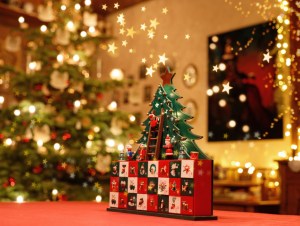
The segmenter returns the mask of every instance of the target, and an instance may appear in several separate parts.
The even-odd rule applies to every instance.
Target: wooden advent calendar
[[[120,160],[112,163],[111,169],[109,207],[109,211],[132,213],[175,218],[195,220],[214,220],[218,218],[213,215],[212,203],[213,163],[201,150],[193,140],[202,138],[196,135],[191,132],[192,127],[186,122],[193,117],[181,111],[185,108],[177,101],[180,97],[176,92],[175,88],[172,84],[173,75],[168,68],[162,76],[163,84],[159,85],[153,100],[150,105],[152,106],[148,114],[148,118],[142,123],[146,127],[142,132],[142,137],[137,141],[140,145],[137,151],[133,153],[130,144],[126,146],[127,161],[125,161],[125,151],[120,153]]]

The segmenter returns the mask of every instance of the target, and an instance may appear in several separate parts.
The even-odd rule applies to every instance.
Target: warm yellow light
[[[291,60],[292,59],[288,58],[286,60],[286,66],[288,66],[288,68],[291,64]]]
[[[79,55],[77,54],[76,53],[73,57],[73,61],[76,62],[78,62],[80,59]]]
[[[245,134],[246,133],[249,132],[250,128],[248,125],[243,125],[242,130]]]
[[[283,91],[287,90],[288,86],[285,84],[281,86],[281,90]]]
[[[85,2],[84,2],[86,6],[90,6],[91,4],[91,0],[85,0]]]
[[[262,178],[262,173],[260,172],[259,171],[256,175],[257,178]]]
[[[33,105],[30,105],[28,109],[31,114],[35,113],[36,109],[37,108]]]
[[[224,63],[220,63],[219,66],[220,71],[225,71],[226,69],[226,65]]]
[[[57,56],[57,60],[60,64],[61,63],[64,61],[64,56],[62,54],[58,54]]]
[[[218,36],[213,36],[212,39],[213,42],[218,42],[219,39]]]
[[[281,43],[278,43],[276,44],[277,48],[281,48]]]
[[[80,4],[78,3],[76,3],[74,7],[76,11],[77,10],[80,10],[81,8]]]
[[[290,21],[287,19],[285,19],[284,22],[287,26],[288,25],[290,24]]]
[[[288,43],[284,42],[286,43],[283,43],[283,47],[286,48],[288,48]]]
[[[73,21],[68,21],[66,27],[67,25],[67,29],[72,32],[73,31],[75,31],[75,26]]]
[[[20,23],[24,23],[25,22],[25,18],[22,16],[21,15],[18,19],[19,24]]]
[[[133,122],[137,119],[136,118],[134,115],[130,115],[129,118],[130,121]]]
[[[21,112],[21,111],[17,109],[15,110],[14,111],[14,115],[16,116],[20,116]]]
[[[219,86],[213,86],[212,89],[214,93],[218,93],[220,90]]]
[[[58,151],[60,149],[61,145],[59,143],[55,143],[54,146],[53,146],[56,151]]]
[[[245,162],[245,168],[249,168],[253,165],[252,164],[251,162],[247,162],[246,164]]]
[[[289,137],[290,135],[290,131],[286,131],[285,134],[286,137]]]
[[[212,96],[213,94],[213,90],[212,89],[208,89],[206,93],[207,93],[208,96]]]
[[[116,101],[112,101],[108,106],[108,110],[113,111],[117,110],[117,102]]]
[[[219,106],[221,107],[225,107],[227,103],[226,100],[222,99],[220,100],[219,101]]]
[[[52,195],[54,195],[54,196],[58,194],[58,190],[57,189],[53,189],[52,191]]]
[[[211,50],[215,50],[216,48],[216,44],[212,43],[209,45],[209,47]]]
[[[74,106],[75,108],[79,108],[81,105],[81,101],[79,100],[75,100],[74,102]]]
[[[228,124],[230,126],[228,127],[234,128],[236,125],[236,121],[234,120],[230,120]]]
[[[3,104],[5,100],[6,99],[2,96],[0,96],[0,104]]]
[[[102,201],[102,196],[101,195],[97,195],[95,199],[96,202],[99,203]]]
[[[43,140],[38,140],[37,143],[38,147],[42,147],[44,143]]]
[[[286,127],[287,129],[291,129],[292,127],[292,125],[290,123],[286,125]]]
[[[24,201],[24,199],[22,195],[18,195],[20,196],[17,196],[16,201],[18,203],[23,203]]]
[[[100,131],[100,127],[96,126],[93,128],[93,129],[95,133],[101,132]]]
[[[284,150],[278,152],[278,157],[283,158],[287,158],[287,152]]]
[[[111,139],[107,139],[106,138],[105,143],[108,147],[112,147],[111,148],[115,146],[115,140]]]
[[[94,33],[96,31],[94,26],[90,26],[88,30],[89,30],[90,33]]]
[[[5,141],[5,145],[9,146],[12,145],[13,142],[11,138],[7,138]]]
[[[87,36],[87,32],[85,31],[81,31],[80,34],[81,37],[86,37]]]
[[[283,39],[283,35],[282,34],[278,34],[278,36],[277,36],[279,40],[282,40]]]
[[[117,148],[119,152],[120,151],[123,151],[124,149],[124,145],[122,144],[118,144]]]
[[[124,77],[124,74],[122,70],[117,68],[113,69],[110,73],[110,78],[113,80],[122,81]]]
[[[239,99],[241,102],[245,102],[247,99],[246,95],[245,94],[241,94],[239,95]]]
[[[278,74],[277,77],[279,80],[282,80],[283,78],[282,74]]]
[[[61,5],[60,9],[63,11],[65,11],[67,7],[65,6],[67,5]]]
[[[41,32],[43,32],[47,31],[47,26],[46,25],[42,25],[40,28]]]
[[[243,173],[243,168],[238,168],[237,172],[240,174]]]

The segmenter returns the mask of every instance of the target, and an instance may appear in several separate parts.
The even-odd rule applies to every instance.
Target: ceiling
[[[124,9],[143,2],[147,1],[149,0],[98,0],[96,1],[92,1],[92,4],[94,11],[103,16],[106,16],[119,10]],[[114,5],[118,3],[119,4],[119,8],[118,9],[114,8]],[[102,5],[106,5],[108,9],[104,10],[102,9]]]

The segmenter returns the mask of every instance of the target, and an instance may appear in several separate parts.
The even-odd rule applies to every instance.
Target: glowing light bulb
[[[228,124],[230,126],[228,127],[234,128],[236,125],[236,121],[232,120],[230,120]]]
[[[249,168],[253,165],[252,164],[251,162],[247,162],[246,164],[245,162],[245,168]]]
[[[219,39],[218,36],[213,36],[212,39],[213,42],[218,42]]]
[[[129,118],[130,121],[133,122],[137,119],[136,118],[134,115],[130,115]]]
[[[44,143],[43,140],[38,140],[37,143],[38,147],[42,147]]]
[[[90,33],[94,33],[96,31],[95,28],[96,27],[90,26],[92,27],[88,27],[90,28],[88,29]]]
[[[24,201],[24,199],[22,195],[18,195],[20,196],[17,196],[16,201],[18,203],[23,203]]]
[[[215,43],[211,43],[209,46],[209,47],[211,50],[215,50],[217,46],[216,45]]]
[[[93,128],[93,129],[95,133],[101,132],[100,131],[100,127],[96,126]]]
[[[11,138],[7,138],[5,141],[5,145],[10,146],[11,146],[13,142]]]
[[[60,64],[61,63],[64,61],[64,56],[62,54],[58,54],[57,56],[57,60]]]
[[[95,199],[96,202],[99,203],[102,201],[102,196],[101,195],[97,195]]]
[[[53,189],[52,191],[52,195],[57,195],[58,194],[58,190],[57,189]]]
[[[86,37],[87,36],[87,32],[85,31],[81,31],[80,34],[81,37]]]
[[[14,112],[15,117],[16,116],[20,116],[21,112],[19,109],[15,109]]]
[[[47,26],[46,25],[42,25],[40,28],[41,32],[46,32],[47,30]]]
[[[77,54],[76,53],[73,57],[73,61],[78,62],[80,59],[79,55]]]
[[[19,24],[20,23],[24,23],[25,22],[25,18],[22,16],[21,15],[18,19]]]
[[[225,71],[226,69],[226,65],[224,63],[220,63],[219,66],[220,71]]]
[[[237,172],[240,174],[243,173],[243,168],[238,168]]]
[[[245,134],[246,133],[249,132],[250,128],[248,125],[243,125],[242,130]]]
[[[241,94],[239,95],[239,99],[241,102],[245,102],[247,99],[246,95],[245,94]]]
[[[220,90],[219,86],[213,86],[212,89],[214,93],[218,93]]]
[[[112,147],[111,148],[115,146],[115,140],[113,139],[106,139],[105,143],[108,147]]]
[[[67,25],[66,25],[68,30],[72,32],[73,31],[75,31],[75,26],[73,21],[68,21]]]
[[[219,101],[219,106],[221,107],[225,107],[227,103],[226,100],[222,99],[220,100]]]
[[[85,0],[85,2],[84,2],[86,6],[90,6],[91,4],[91,0]]]
[[[81,104],[80,100],[76,100],[75,102],[74,100],[74,106],[75,108],[79,108],[81,105]]]
[[[30,62],[28,66],[30,70],[35,70],[37,66],[37,62],[33,61],[34,62]]]
[[[2,96],[0,96],[0,104],[3,104],[5,100],[6,99]]]
[[[61,145],[59,143],[55,143],[54,146],[53,146],[56,151],[58,151],[60,149]]]
[[[212,89],[208,89],[206,93],[207,93],[208,96],[212,96],[213,94],[213,90]]]
[[[81,9],[81,5],[78,3],[76,3],[74,7],[76,11],[77,10],[80,10]]]
[[[262,173],[261,172],[257,172],[256,177],[258,178],[262,178]]]
[[[63,11],[65,11],[67,7],[65,6],[67,5],[61,5],[60,9]]]
[[[123,144],[119,144],[117,147],[118,151],[120,151],[124,150],[124,145]]]
[[[113,111],[117,110],[117,102],[116,101],[112,101],[108,106],[108,110]]]
[[[35,113],[36,109],[37,108],[33,105],[30,105],[28,109],[31,114]]]
[[[116,80],[119,81],[123,80],[124,74],[122,70],[120,69],[114,68],[116,69],[114,69],[110,72],[110,76],[112,80]]]

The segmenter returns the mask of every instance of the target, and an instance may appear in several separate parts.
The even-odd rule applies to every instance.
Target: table
[[[192,221],[139,215],[111,212],[105,211],[109,204],[105,203],[85,202],[43,202],[13,203],[8,203],[2,202],[0,205],[0,225],[3,226],[155,226],[159,225],[170,226],[178,225],[183,226],[191,226],[195,225],[200,226],[216,226],[220,225],[227,226],[236,226],[240,225],[247,226],[253,225],[274,226],[293,226],[299,225],[300,220],[300,216],[290,215],[277,215],[254,213],[249,213],[225,211],[214,211],[214,215],[218,216],[219,219],[214,221]]]

